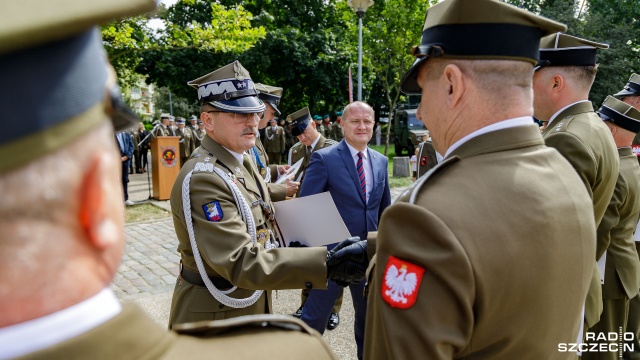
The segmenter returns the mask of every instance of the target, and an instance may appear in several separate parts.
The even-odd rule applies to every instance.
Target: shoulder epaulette
[[[566,117],[557,121],[557,123],[553,123],[552,125],[553,129],[551,129],[550,133],[562,132],[566,132],[569,124],[575,117],[575,115],[570,115]]]
[[[238,330],[254,328],[259,329],[273,328],[292,331],[302,332],[312,334],[312,330],[305,323],[298,319],[288,315],[268,314],[244,316],[229,319],[210,321],[203,321],[188,323],[174,325],[172,330],[179,334],[199,336],[205,334],[208,336],[218,335],[232,332]]]
[[[441,173],[446,169],[455,163],[461,160],[458,156],[453,156],[444,160],[431,169],[423,176],[410,187],[406,191],[410,192],[410,196],[409,203],[413,204],[415,201],[415,199],[423,186],[431,179],[432,179],[437,175]]]

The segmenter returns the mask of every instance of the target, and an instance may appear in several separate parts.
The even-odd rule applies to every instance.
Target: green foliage
[[[193,50],[192,53],[203,51],[218,53],[244,52],[267,34],[263,27],[252,27],[251,22],[253,15],[240,6],[225,7],[217,3],[203,0],[183,0],[166,10],[160,7],[159,16],[165,19],[165,27],[155,32],[147,26],[147,17],[129,18],[102,26],[103,41],[111,62],[116,70],[121,86],[127,83],[132,84],[137,81],[137,77],[131,74],[135,71],[144,74],[150,73],[156,59],[153,55]],[[170,62],[159,66],[172,67],[180,62]],[[151,61],[151,65],[141,67],[140,62]],[[180,16],[186,14],[195,15],[191,17]],[[203,22],[198,22],[196,18],[202,18]]]
[[[380,0],[366,13],[366,32],[363,30],[365,40],[368,65],[372,70],[381,86],[387,108],[391,110],[389,116],[391,122],[393,118],[393,110],[400,97],[400,82],[403,75],[414,61],[411,51],[412,46],[420,44],[422,25],[426,9],[437,1],[431,0]],[[384,134],[388,142],[390,126]],[[388,154],[388,144],[382,153]]]
[[[196,98],[195,100],[192,96],[187,98],[174,94],[169,95],[169,89],[165,87],[156,87],[154,94],[154,99],[155,108],[154,119],[159,119],[161,113],[170,113],[171,108],[173,111],[172,115],[177,116],[181,116],[187,119],[192,115],[197,115],[199,112],[199,105]]]
[[[607,96],[620,90],[624,85],[631,74],[640,68],[640,28],[639,24],[640,16],[640,7],[637,1],[617,0],[577,0],[573,1],[561,0],[512,0],[508,3],[516,5],[563,23],[568,26],[567,34],[603,43],[610,44],[610,49],[597,51],[597,61],[599,65],[598,74],[590,92],[590,99],[598,107]]]

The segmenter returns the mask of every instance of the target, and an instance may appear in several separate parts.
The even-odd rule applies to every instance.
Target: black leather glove
[[[354,237],[344,240],[327,253],[327,275],[329,279],[334,281],[341,286],[345,286],[357,283],[361,281],[365,278],[368,265],[367,246],[366,240],[360,240],[359,237]]]
[[[303,244],[298,241],[291,241],[288,247],[292,248],[296,248],[307,247],[309,246]]]

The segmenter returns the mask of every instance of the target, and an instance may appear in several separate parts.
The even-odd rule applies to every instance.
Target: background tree
[[[367,59],[367,65],[382,87],[382,94],[386,101],[386,105],[389,110],[389,121],[392,122],[396,105],[401,98],[400,85],[401,78],[413,62],[414,58],[411,54],[412,47],[420,43],[425,11],[431,5],[438,1],[432,0],[378,0],[367,12],[363,24],[363,51]],[[391,126],[387,126],[385,135],[385,155],[388,155],[389,138]]]

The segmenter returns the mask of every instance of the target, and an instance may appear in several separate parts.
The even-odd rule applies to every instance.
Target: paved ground
[[[163,326],[167,324],[172,293],[178,270],[179,257],[177,251],[177,241],[171,218],[149,222],[128,224],[125,228],[126,236],[125,256],[111,287],[119,299],[125,302],[136,302],[156,321]],[[324,338],[341,359],[356,359],[356,350],[353,335],[353,310],[350,296],[345,296],[340,314],[342,322],[335,331],[325,331]],[[147,174],[130,174],[129,193],[130,199],[138,204],[148,202],[170,211],[169,201],[150,200]],[[274,292],[274,313],[291,314],[298,308],[300,300],[300,289]],[[392,198],[395,199],[404,189],[392,189]]]

